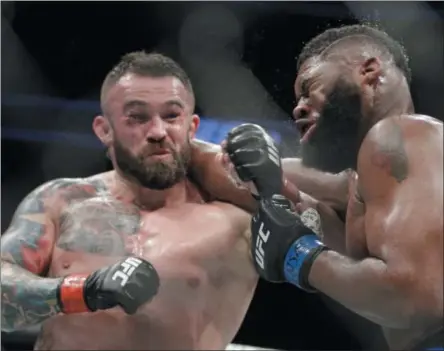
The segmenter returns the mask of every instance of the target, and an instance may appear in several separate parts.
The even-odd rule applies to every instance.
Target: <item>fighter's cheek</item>
[[[311,111],[310,111],[312,115],[311,117],[319,117],[328,101],[327,100],[327,88],[325,87],[319,87],[319,88],[312,90],[310,94],[310,99],[309,103],[311,107]]]
[[[165,129],[165,137],[171,144],[171,142],[175,144],[181,144],[190,139],[189,136],[189,131],[184,127],[179,126],[181,125],[170,123]]]

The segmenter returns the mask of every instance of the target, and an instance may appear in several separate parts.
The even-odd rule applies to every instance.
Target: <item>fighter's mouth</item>
[[[148,157],[149,156],[162,156],[167,155],[171,153],[170,151],[166,149],[161,149],[163,150],[157,150],[153,152],[149,153]]]
[[[316,127],[317,126],[315,118],[302,118],[304,119],[299,119],[295,121],[298,130],[301,136],[301,142],[305,142],[309,140],[309,139]]]

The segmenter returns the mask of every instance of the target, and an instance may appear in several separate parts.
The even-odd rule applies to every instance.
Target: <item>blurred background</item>
[[[103,78],[124,53],[136,50],[157,51],[173,57],[184,67],[192,80],[197,98],[197,112],[203,117],[198,137],[218,144],[233,126],[248,121],[263,125],[281,144],[285,156],[298,154],[298,136],[289,120],[295,103],[293,93],[297,57],[305,42],[328,27],[363,22],[376,23],[405,45],[410,56],[413,73],[412,90],[417,111],[440,119],[444,117],[444,65],[443,35],[444,7],[442,2],[157,2],[2,2],[1,6],[1,125],[2,151],[1,227],[5,230],[19,201],[36,186],[50,179],[61,177],[82,177],[110,169],[104,151],[92,132],[92,119],[99,111],[99,92]],[[235,339],[236,343],[288,350],[384,350],[385,346],[378,328],[320,295],[305,294],[290,286],[261,283],[243,325]],[[2,345],[8,350],[31,349],[31,339],[25,340],[22,336],[2,334]]]

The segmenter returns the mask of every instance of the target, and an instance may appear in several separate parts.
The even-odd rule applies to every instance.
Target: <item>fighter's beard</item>
[[[122,174],[129,179],[136,182],[143,187],[155,190],[164,190],[170,188],[182,180],[187,176],[187,170],[190,159],[190,145],[189,140],[180,153],[169,147],[172,157],[172,161],[157,161],[147,164],[145,156],[134,156],[119,142],[115,140],[114,147],[114,156],[116,164]]]
[[[334,91],[328,98],[322,114],[317,123],[316,128],[313,132],[308,141],[301,145],[302,157],[302,161],[305,166],[327,172],[337,173],[349,168],[356,169],[358,151],[360,144],[360,139],[361,103],[359,93],[357,89],[342,81],[336,83]]]

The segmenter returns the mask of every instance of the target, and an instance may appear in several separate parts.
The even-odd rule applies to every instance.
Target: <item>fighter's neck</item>
[[[407,114],[414,114],[414,107],[412,99],[410,93],[407,88],[405,89],[399,89],[397,90],[393,89],[395,93],[388,94],[379,100],[378,107],[373,112],[373,120],[375,124],[379,121],[388,117],[399,116]]]
[[[125,202],[132,202],[142,209],[149,211],[155,210],[164,207],[173,207],[187,202],[189,195],[190,185],[188,180],[183,180],[167,190],[156,190],[143,187],[127,179],[114,170],[113,175],[113,182],[112,191],[115,197]]]
[[[360,143],[361,143],[369,131],[380,121],[387,118],[392,117],[396,117],[408,114],[414,114],[414,109],[412,101],[403,97],[402,99],[394,100],[389,103],[381,105],[378,109],[374,111],[367,117],[363,119],[364,121],[361,126],[360,135]]]

